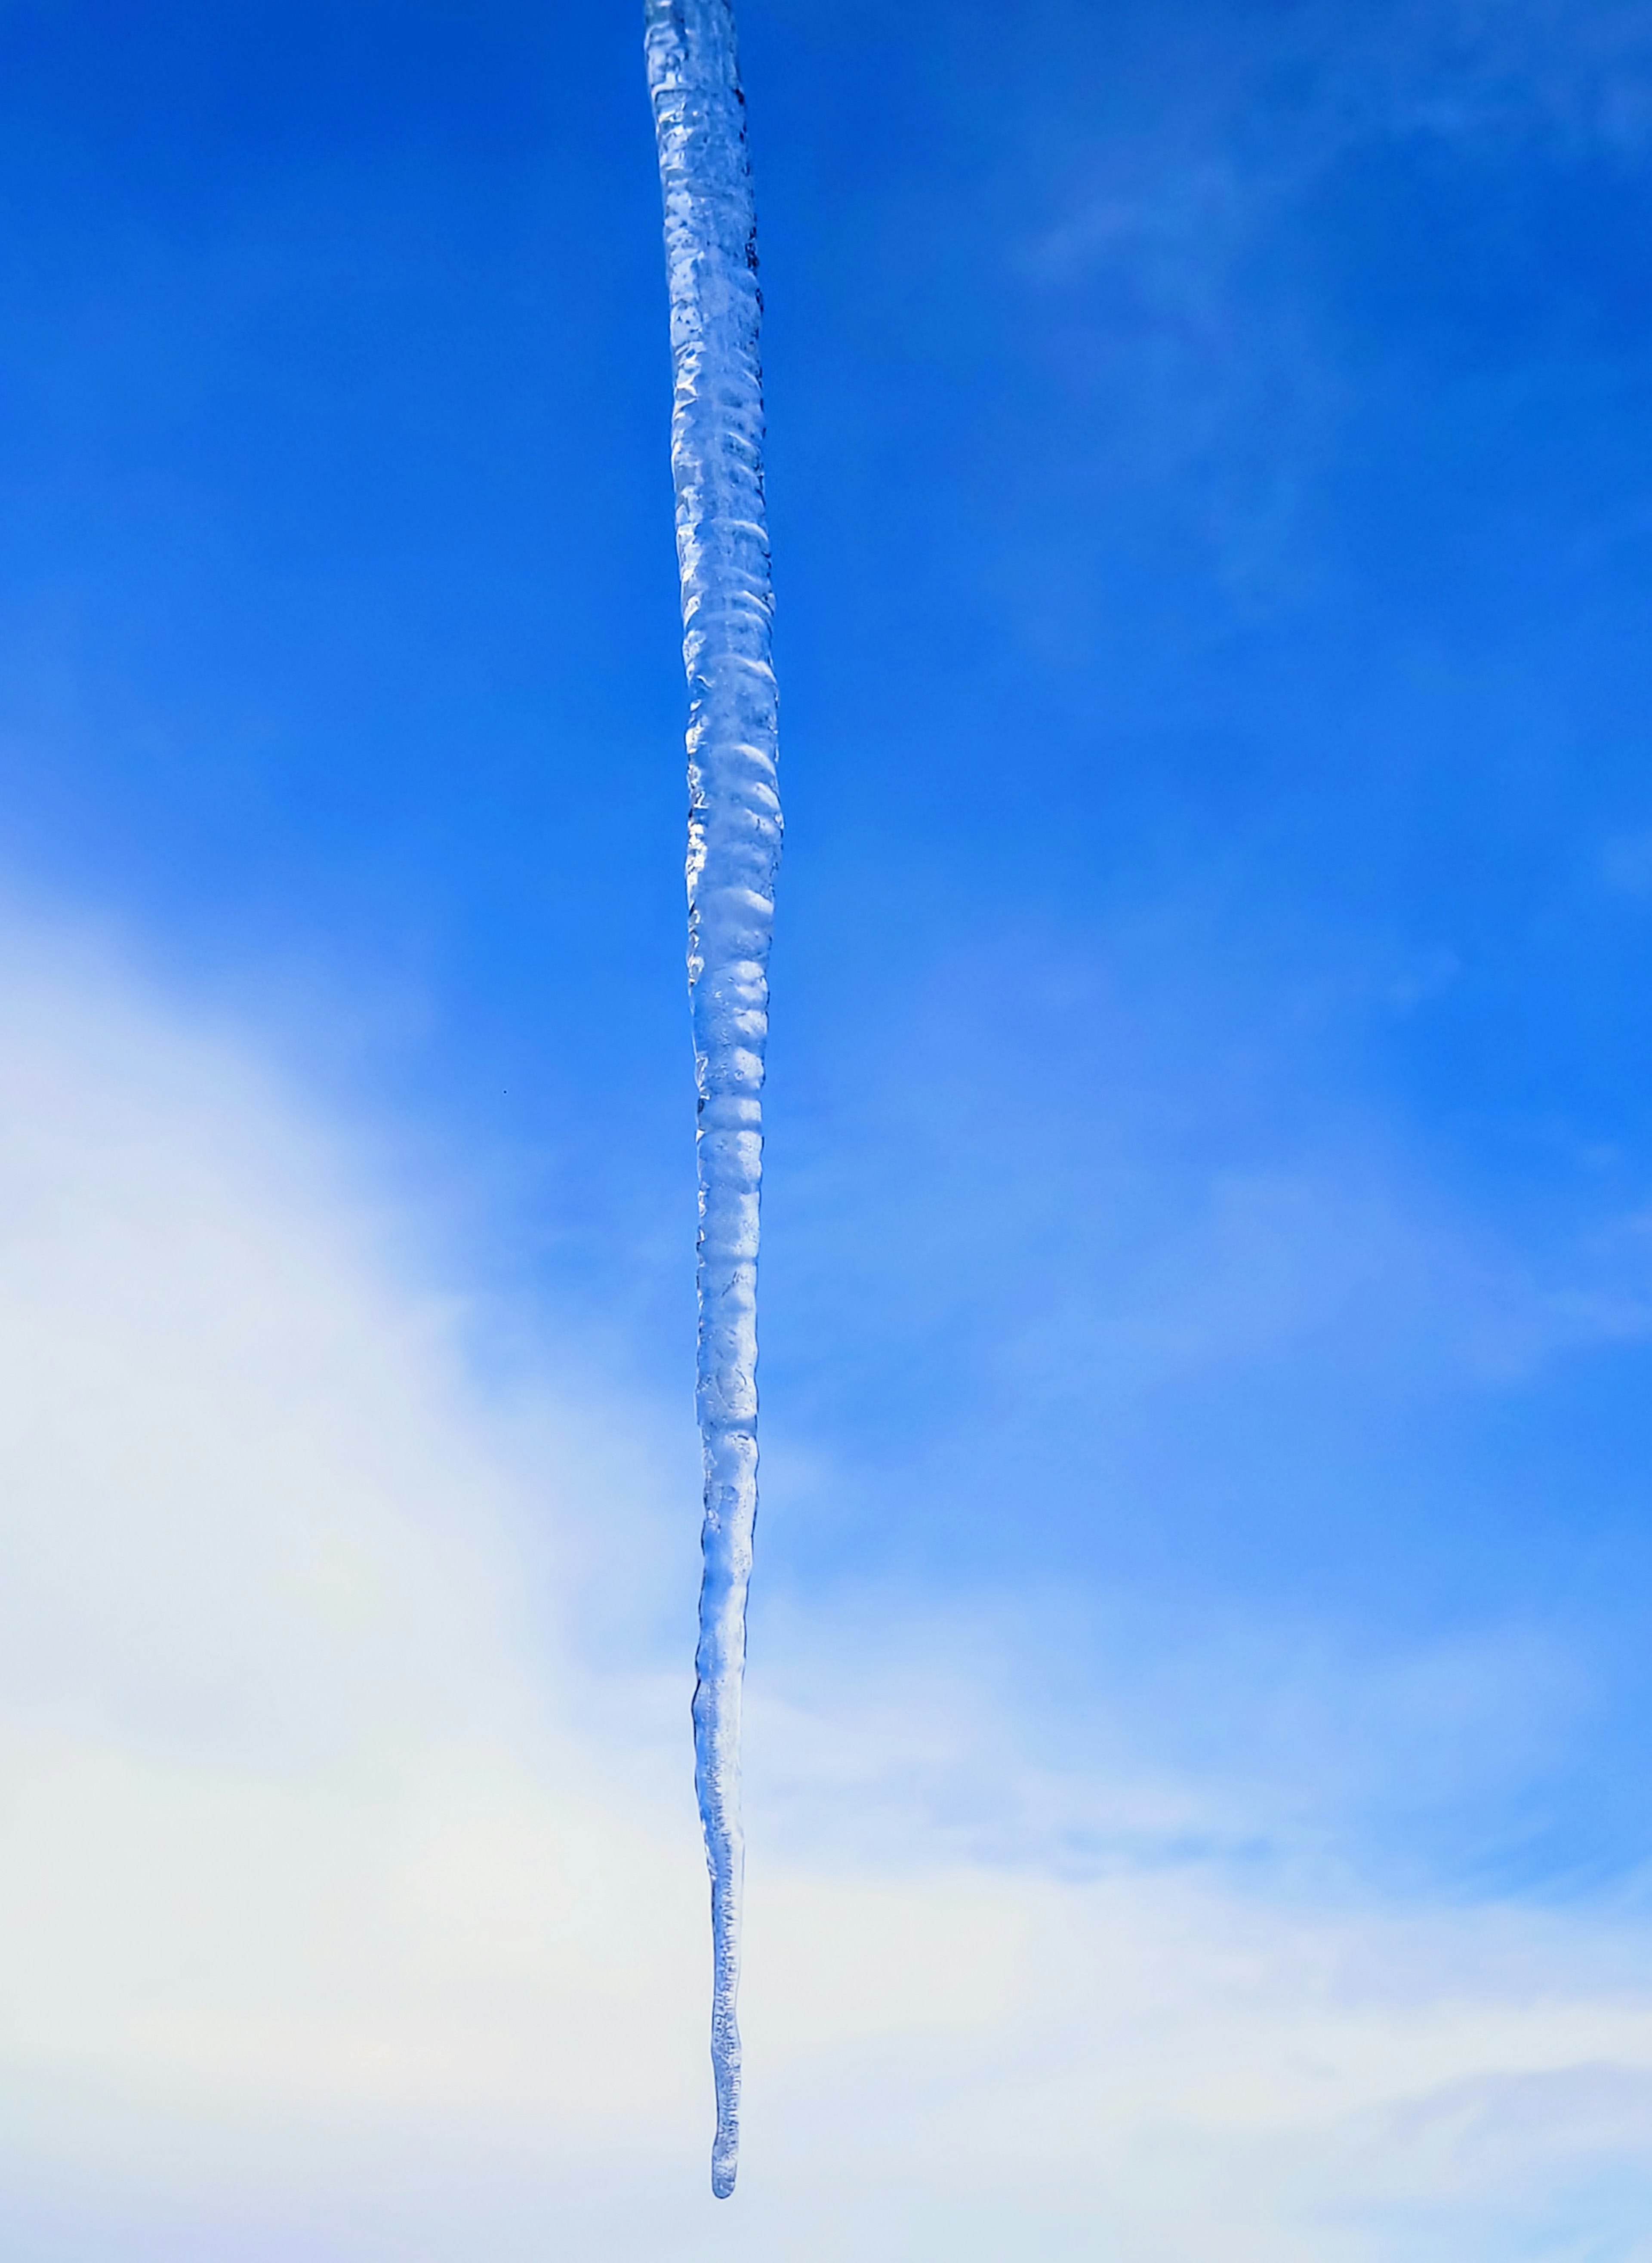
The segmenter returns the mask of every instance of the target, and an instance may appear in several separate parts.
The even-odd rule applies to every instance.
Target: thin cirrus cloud
[[[1052,402],[1090,407],[1063,454],[1066,488],[1040,497],[1070,547],[1082,545],[1082,520],[1066,521],[1064,495],[1105,495],[1115,527],[1177,528],[1183,575],[1208,573],[1219,618],[1253,624],[1314,611],[1331,589],[1357,605],[1372,561],[1350,547],[1347,469],[1384,449],[1390,420],[1412,394],[1448,404],[1468,364],[1519,338],[1525,381],[1556,393],[1562,455],[1598,417],[1600,385],[1634,326],[1612,281],[1619,232],[1630,232],[1652,127],[1652,56],[1643,11],[1603,4],[1581,11],[1466,2],[1461,5],[1303,6],[1271,18],[1200,9],[1120,27],[1105,94],[1079,105],[1050,86],[1036,215],[1006,256],[1021,278]],[[1006,565],[994,593],[1046,666],[1085,639],[1084,597],[1065,589],[1041,514],[1042,548],[1002,530]],[[1643,512],[1628,490],[1605,511],[1596,542],[1633,543]],[[1541,481],[1499,499],[1517,553]],[[1522,397],[1477,401],[1490,446]],[[1560,528],[1547,562],[1563,568],[1579,531]],[[1541,211],[1544,175],[1562,186],[1555,213]],[[1136,598],[1128,582],[1110,594],[1115,611]],[[1528,269],[1548,261],[1544,290],[1533,293]]]
[[[588,2257],[999,2255],[1012,2235],[1049,2255],[1266,2259],[1502,2255],[1509,2221],[1562,2225],[1543,2253],[1632,2255],[1652,2071],[1644,1920],[1627,1895],[1605,1913],[1375,1896],[1278,1829],[1265,1787],[1143,1759],[1122,1728],[1082,1764],[1042,1762],[986,1624],[907,1613],[903,1648],[804,1611],[754,1695],[751,2158],[737,2213],[696,2202],[703,2129],[702,1885],[682,1739],[682,1666],[659,1624],[584,1604],[650,1550],[692,1568],[669,1421],[588,1375],[577,1392],[479,1378],[463,1300],[430,1286],[347,1136],[258,1063],[256,1046],[162,996],[65,924],[17,918],[4,929],[0,1170],[7,1578],[0,1703],[7,1789],[0,1941],[8,2254],[35,2263],[115,2243],[124,2257]],[[1451,1675],[1490,1688],[1547,1669],[1506,1657],[1420,1662],[1410,1702],[1425,1731],[1451,1711]],[[879,1601],[898,1643],[901,1597]]]

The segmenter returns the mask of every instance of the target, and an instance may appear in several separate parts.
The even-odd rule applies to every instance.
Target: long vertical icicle
[[[743,1860],[739,1775],[747,1599],[757,1495],[755,1291],[761,1152],[761,1094],[768,1019],[767,972],[782,821],[776,788],[776,693],[770,660],[771,594],[762,472],[763,427],[754,213],[730,0],[646,0],[646,51],[662,181],[675,380],[672,448],[689,706],[689,970],[699,1105],[697,1143],[700,1199],[697,1403],[704,1457],[703,1565],[694,1709],[696,1783],[711,1876],[714,1968],[711,2046],[718,2109],[711,2182],[718,2198],[732,2193],[737,2170],[741,2066],[737,2015]]]

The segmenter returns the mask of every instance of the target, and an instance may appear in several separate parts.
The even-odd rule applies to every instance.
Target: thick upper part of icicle
[[[763,429],[754,215],[729,0],[646,0],[646,53],[662,178],[675,380],[672,448],[688,685],[689,976],[699,1104],[700,1305],[697,1398],[705,1460],[703,1572],[695,1707],[696,1776],[711,1881],[714,1950],[712,2051],[718,2105],[711,2180],[720,2196],[732,2190],[739,2147],[739,2041],[736,2021],[742,1860],[738,1775],[746,1601],[757,1493],[755,1292],[761,1153],[761,1097],[768,1014],[767,970],[781,828],[776,765],[777,705],[770,657],[770,582],[762,481]]]

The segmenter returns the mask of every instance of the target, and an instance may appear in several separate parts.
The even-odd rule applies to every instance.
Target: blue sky
[[[1292,1971],[1395,1971],[1383,2018],[1467,1991],[1485,2018],[1457,2056],[1351,2077],[1331,2154],[1279,2127],[1249,2151],[1217,2115],[1155,2138],[1168,2193],[1078,2171],[1045,2251],[1201,2256],[1242,2219],[1257,2262],[1630,2259],[1645,2219],[1652,1467],[1652,34],[1616,0],[1374,4],[743,5],[767,298],[771,490],[788,818],[775,978],[763,1278],[764,1509],[754,1619],[754,1897],[750,2014],[773,2064],[824,1927],[1087,1942],[1188,1895],[1184,1949],[1141,1952],[1170,2000],[1244,1913],[1259,1984],[1237,2034],[1284,2033]],[[373,1422],[422,1438],[448,1488],[431,1515],[460,1553],[480,1486],[511,1633],[452,1639],[475,1693],[496,1638],[525,1686],[565,1683],[589,1781],[629,1785],[699,1890],[675,1771],[696,1506],[690,1400],[693,1124],[682,978],[682,752],[657,196],[638,30],[627,7],[11,4],[0,12],[0,876],[18,1107],[54,1127],[61,1254],[35,1274],[32,1171],[13,1159],[16,1278],[84,1284],[60,1340],[111,1437],[83,1481],[88,1549],[137,1470],[123,1548],[171,1562],[165,1503],[199,1482],[232,1522],[271,1515],[252,1475],[212,1493],[190,1399],[195,1363],[256,1442],[311,1410],[292,1485],[329,1498]],[[992,2252],[1054,2172],[1005,2165],[995,2199],[960,2201],[947,2145],[835,2183],[776,2108],[766,2203],[755,2050],[751,2209],[714,2235],[661,2170],[658,2215],[574,2173],[548,2197],[528,2173],[501,2256]],[[97,2234],[134,2256],[200,2251],[445,2262],[436,2209],[410,2248],[373,2176],[298,2149],[307,2231],[227,2171],[213,2216],[181,2137],[170,2199],[110,2172]],[[155,1576],[177,1686],[146,1651],[112,1721],[154,1702],[161,1746],[249,1719],[310,1654],[307,1620],[221,1657],[210,1598]],[[18,1719],[95,1713],[104,1625],[40,1573],[61,1660],[18,1688]],[[875,2042],[796,2042],[797,2128],[836,2128]],[[1458,2136],[1444,2183],[1371,2162],[1437,2111]],[[26,2263],[76,2253],[81,2218],[47,2176]],[[416,1658],[382,1532],[351,1556]],[[696,2144],[698,2064],[640,2125]],[[1533,2040],[1511,2006],[1587,1997],[1574,2031]],[[297,1348],[316,1325],[342,1378],[326,1402]],[[1176,2216],[1174,2164],[1216,2197],[1205,2228]],[[480,2154],[449,2180],[458,2255]],[[682,2033],[696,2018],[695,1934],[682,1919]]]

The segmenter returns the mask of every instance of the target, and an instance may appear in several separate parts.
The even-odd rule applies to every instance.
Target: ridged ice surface
[[[699,1319],[697,1399],[704,1457],[703,1565],[694,1713],[697,1789],[711,1876],[714,1969],[711,2040],[718,2115],[711,2181],[719,2198],[733,2191],[738,2156],[741,2051],[737,2021],[743,1857],[739,1774],[746,1607],[757,1494],[755,1300],[768,957],[782,821],[776,789],[776,693],[770,660],[771,595],[762,473],[763,423],[754,205],[729,0],[646,0],[646,51],[662,180],[675,383],[672,449],[689,712],[689,970],[699,1103]]]

